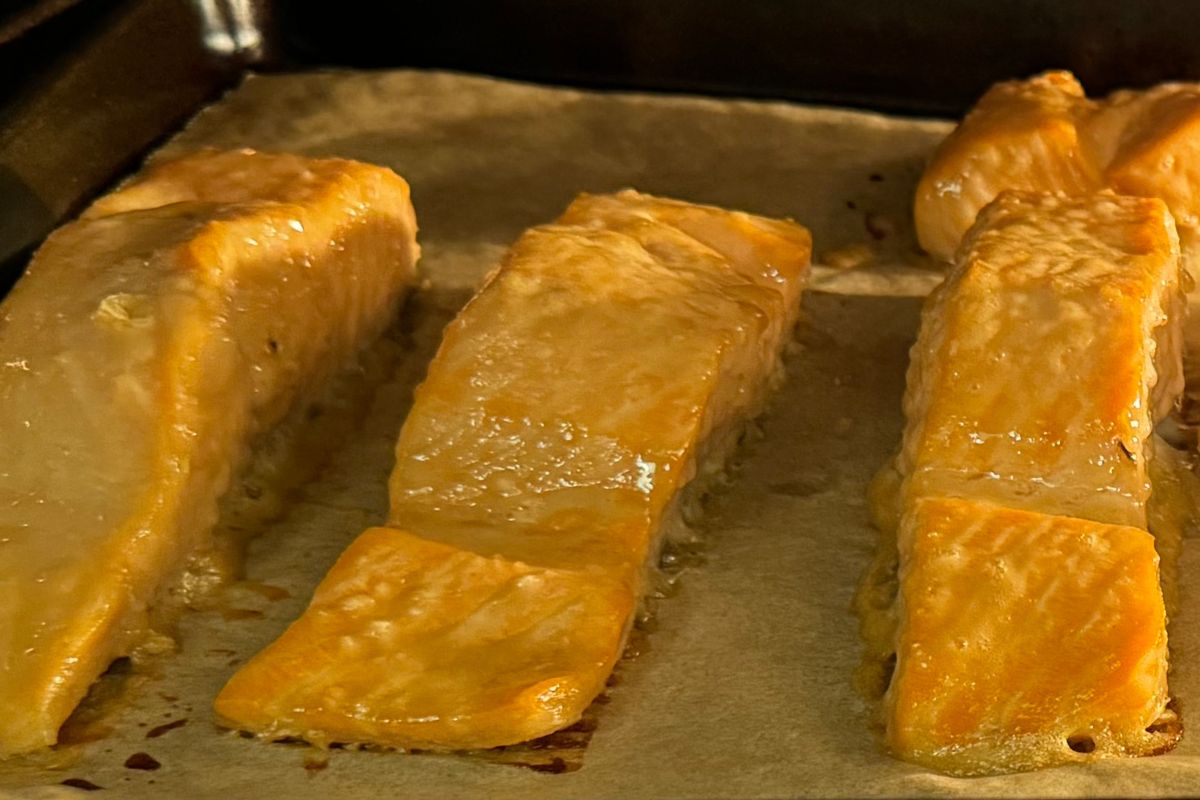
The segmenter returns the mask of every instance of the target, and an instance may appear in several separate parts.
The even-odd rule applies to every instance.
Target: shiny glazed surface
[[[1193,488],[1181,459],[1153,431],[1176,404],[1182,387],[1180,333],[1184,310],[1178,247],[1170,215],[1162,201],[1101,193],[1076,197],[1006,191],[984,209],[963,243],[947,281],[927,300],[909,368],[904,406],[907,423],[899,456],[876,479],[871,496],[882,545],[857,597],[870,659],[896,658],[883,709],[888,744],[898,756],[956,775],[994,774],[1113,756],[1147,755],[1169,749],[1179,737],[1178,717],[1168,709],[1166,631],[1159,554],[1170,561],[1163,570],[1171,581],[1183,528],[1194,518]]]
[[[969,774],[1026,769],[1108,756],[1140,755],[1170,748],[1178,731],[1148,731],[1163,713],[1167,699],[1167,637],[1154,538],[1144,530],[1004,508],[966,500],[929,498],[917,500],[900,531],[900,627],[897,639],[897,670],[886,699],[889,745],[907,758],[940,770]]]
[[[1074,195],[1108,189],[1124,194],[1162,198],[1177,221],[1185,254],[1191,261],[1200,238],[1200,110],[1200,84],[1161,84],[1145,91],[1122,91],[1100,100],[1089,99],[1073,74],[1056,70],[1028,79],[1000,83],[993,86],[938,148],[918,186],[913,206],[919,243],[933,255],[948,261],[979,211],[1005,189],[1058,192]]]
[[[217,714],[234,726],[272,736],[294,735],[319,743],[347,741],[439,749],[490,747],[534,738],[573,723],[602,688],[623,646],[648,565],[677,513],[680,491],[705,466],[710,447],[756,411],[795,318],[810,255],[810,235],[797,225],[624,192],[578,199],[555,224],[528,230],[449,328],[398,439],[388,527],[370,529],[355,542],[326,576],[307,611],[278,639],[232,678],[216,701]]]
[[[0,309],[0,553],[0,755],[54,744],[59,726],[112,659],[132,653],[149,632],[155,599],[206,544],[219,497],[246,458],[249,441],[282,419],[296,400],[342,367],[389,321],[416,261],[415,222],[406,183],[389,170],[351,162],[229,151],[207,151],[151,168],[51,235]]]
[[[929,301],[909,368],[904,410],[909,421],[897,466],[908,485],[907,496],[935,494],[987,499],[1010,506],[1145,528],[1149,492],[1147,443],[1155,425],[1169,413],[1183,388],[1180,325],[1184,305],[1175,230],[1162,202],[1100,194],[1074,198],[1006,192],[984,210],[959,251],[953,272]]]

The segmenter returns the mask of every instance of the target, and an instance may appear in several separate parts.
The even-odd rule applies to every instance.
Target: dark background
[[[1146,85],[1166,79],[1200,78],[1200,3],[1135,0],[839,0],[831,3],[794,0],[516,0],[379,3],[349,0],[332,15],[315,3],[278,2],[280,43],[285,55],[304,63],[334,63],[361,66],[436,66],[545,81],[608,87],[629,87],[796,99],[910,112],[958,115],[993,81],[1056,67],[1072,68],[1092,91],[1105,92],[1120,86]]]
[[[597,87],[700,92],[825,102],[909,113],[957,115],[993,81],[1053,67],[1072,68],[1093,93],[1173,79],[1200,79],[1200,3],[1159,0],[851,0],[808,2],[797,0],[535,0],[244,0],[255,12],[269,39],[257,68],[290,69],[323,66],[446,68],[540,81]],[[155,3],[148,0],[8,0],[0,10],[0,93],[9,94],[118,13]],[[173,5],[194,9],[206,4],[199,0],[173,0]],[[227,0],[210,0],[209,5],[221,8],[238,5]]]
[[[777,0],[238,0],[0,0],[0,295],[44,234],[139,162],[144,153],[237,80],[247,68],[265,71],[336,67],[411,67],[451,69],[541,82],[598,88],[696,92],[836,104],[905,114],[958,116],[994,81],[1053,68],[1073,69],[1093,95],[1167,80],[1200,79],[1200,2],[1193,0],[836,0],[830,3]],[[226,34],[247,20],[256,40],[231,47]]]

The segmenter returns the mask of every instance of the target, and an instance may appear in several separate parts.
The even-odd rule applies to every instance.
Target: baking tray
[[[105,683],[123,699],[73,728],[72,740],[46,762],[0,768],[0,796],[74,796],[86,783],[130,797],[378,797],[614,797],[738,798],[808,796],[1189,796],[1200,783],[1200,750],[1189,737],[1171,756],[983,780],[951,780],[885,757],[870,732],[869,709],[850,685],[859,647],[849,597],[874,545],[863,496],[868,477],[899,439],[905,353],[915,332],[920,298],[939,278],[916,251],[907,217],[913,182],[950,123],[798,105],[614,92],[621,76],[563,75],[562,82],[607,86],[606,92],[553,89],[439,72],[328,70],[339,36],[323,37],[295,5],[243,6],[237,18],[228,4],[92,3],[82,0],[31,26],[12,41],[72,41],[71,49],[41,61],[29,85],[10,92],[0,149],[5,207],[26,216],[4,229],[11,277],[46,231],[153,151],[162,156],[204,145],[256,147],[361,158],[391,166],[412,179],[431,285],[417,296],[391,341],[403,355],[357,434],[251,547],[248,581],[229,588],[218,607],[188,616],[177,633],[181,651],[145,675],[114,675]],[[584,726],[556,740],[506,752],[457,756],[338,751],[247,741],[215,727],[207,704],[227,675],[298,613],[317,579],[351,537],[383,516],[392,442],[440,330],[518,231],[553,217],[577,190],[607,191],[631,184],[648,191],[797,218],[815,230],[818,263],[785,386],[738,459],[735,481],[708,504],[699,542],[636,649]],[[1188,596],[1170,635],[1179,664],[1171,683],[1186,716],[1200,681],[1186,665],[1200,663],[1197,599]],[[151,772],[124,766],[141,751],[161,766]],[[376,19],[347,5],[365,35]],[[380,66],[384,57],[368,46],[358,57]],[[1186,551],[1182,573],[1197,559]]]

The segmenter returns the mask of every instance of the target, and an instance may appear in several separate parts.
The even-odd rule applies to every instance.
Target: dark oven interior
[[[1070,68],[1095,92],[1200,76],[1200,51],[1194,46],[1195,16],[1189,4],[1159,0],[1131,3],[1120,0],[1015,0],[1003,4],[958,0],[800,2],[796,0],[723,0],[563,2],[556,0],[415,0],[409,2],[268,0],[10,0],[0,20],[0,173],[0,293],[12,283],[35,243],[210,100],[237,81],[244,70],[408,67],[446,69],[549,83],[590,87],[773,98],[874,109],[897,114],[957,116],[993,81],[1049,68]]]

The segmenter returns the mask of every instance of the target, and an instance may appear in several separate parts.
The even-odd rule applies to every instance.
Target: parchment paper
[[[189,614],[179,623],[179,651],[157,660],[150,674],[117,681],[124,700],[109,705],[91,742],[67,745],[41,762],[0,766],[0,794],[34,797],[76,796],[81,790],[57,784],[80,778],[126,797],[467,798],[732,798],[931,795],[960,796],[1183,795],[1200,793],[1200,737],[1189,733],[1171,755],[987,779],[951,779],[893,760],[882,752],[850,680],[861,650],[850,598],[875,542],[863,499],[866,482],[899,440],[904,372],[920,300],[938,278],[916,254],[908,215],[912,188],[925,159],[950,124],[777,104],[557,90],[455,75],[401,71],[257,76],[202,113],[158,155],[175,154],[203,145],[240,146],[362,159],[391,166],[412,182],[429,285],[409,306],[401,373],[381,389],[369,417],[280,521],[267,527],[250,548],[246,582],[224,590],[220,609]],[[547,774],[469,756],[333,751],[323,769],[310,747],[248,740],[214,726],[209,703],[235,666],[270,640],[303,608],[312,589],[345,545],[364,528],[383,519],[394,438],[441,328],[521,229],[554,218],[577,191],[607,191],[625,187],[796,219],[812,229],[819,261],[785,384],[761,424],[764,436],[741,450],[734,483],[707,503],[702,562],[683,571],[678,594],[657,604],[655,627],[639,657],[623,664],[577,771]],[[1171,627],[1172,685],[1188,727],[1200,724],[1199,606],[1194,581],[1200,549],[1191,546],[1182,558],[1183,609]],[[129,769],[124,761],[142,751],[162,765],[154,771]],[[181,727],[148,731],[185,718]]]

